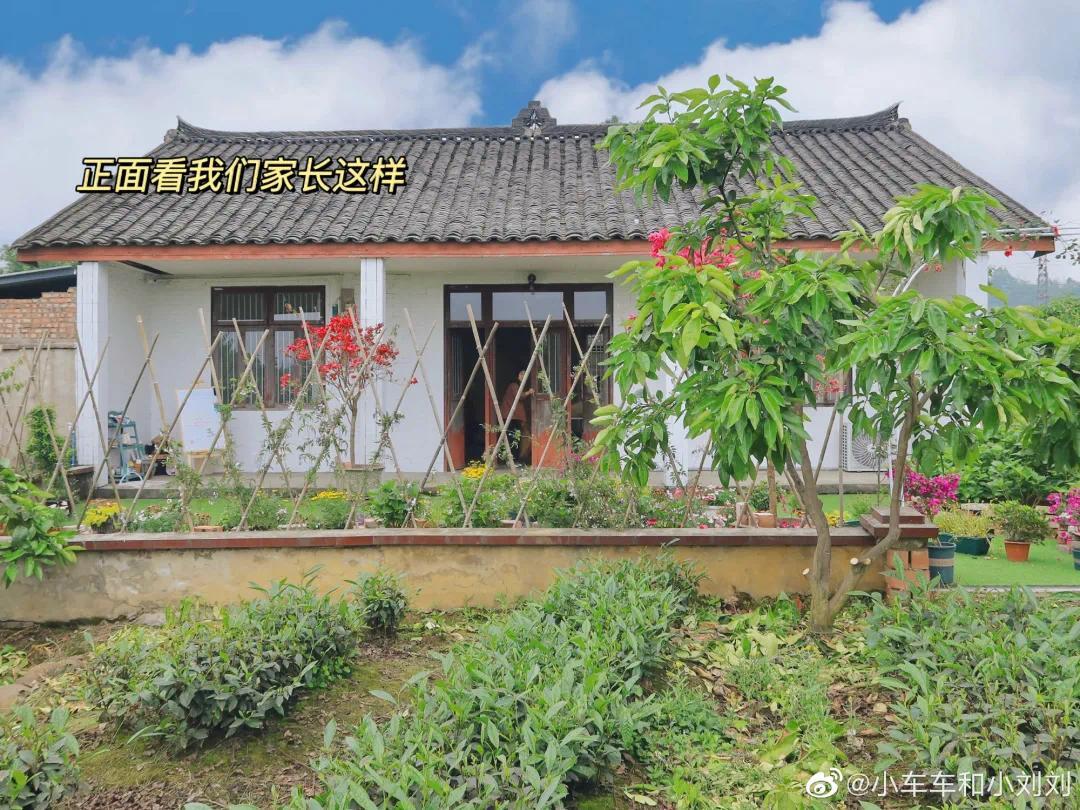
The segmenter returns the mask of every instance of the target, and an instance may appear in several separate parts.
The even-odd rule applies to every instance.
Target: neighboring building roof
[[[181,120],[150,156],[221,156],[227,163],[234,157],[304,157],[407,156],[409,186],[392,196],[295,192],[279,194],[87,194],[15,242],[17,248],[60,246],[258,244],[380,242],[439,242],[639,239],[660,228],[685,222],[698,212],[694,196],[677,189],[667,205],[656,200],[638,207],[631,192],[614,193],[615,174],[604,153],[594,149],[607,132],[607,125],[559,125],[538,102],[530,102],[509,127],[311,132],[228,132],[198,128]],[[807,192],[818,199],[814,219],[796,219],[789,227],[792,238],[834,238],[854,220],[874,231],[897,195],[908,193],[919,183],[980,186],[1002,202],[1001,223],[1010,228],[1045,227],[1041,219],[916,134],[895,107],[862,117],[787,122],[774,136],[775,150],[791,159]]]
[[[36,298],[44,292],[62,292],[77,285],[76,267],[72,265],[43,268],[0,275],[0,299],[21,298]]]

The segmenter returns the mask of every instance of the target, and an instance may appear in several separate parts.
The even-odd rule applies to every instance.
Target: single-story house
[[[524,305],[537,318],[554,315],[545,355],[551,376],[566,385],[579,356],[573,336],[584,345],[607,314],[607,330],[619,328],[635,307],[628,291],[607,276],[629,258],[649,256],[648,234],[694,216],[696,201],[686,192],[643,204],[614,189],[614,171],[597,147],[606,125],[560,124],[534,100],[508,126],[412,130],[237,132],[205,129],[180,121],[148,157],[263,160],[406,157],[407,183],[390,195],[291,190],[228,193],[106,192],[86,194],[16,242],[20,260],[77,262],[77,327],[88,356],[96,358],[109,340],[105,362],[93,385],[100,412],[122,408],[145,356],[136,318],[160,338],[153,359],[166,405],[164,415],[148,382],[138,389],[128,411],[144,437],[158,433],[176,405],[176,391],[190,386],[206,353],[200,309],[213,332],[224,331],[217,359],[224,392],[243,363],[231,318],[239,318],[246,343],[269,327],[273,335],[259,360],[259,385],[275,419],[290,405],[277,380],[293,367],[284,349],[299,333],[298,309],[324,319],[354,306],[362,325],[385,323],[396,333],[400,373],[407,374],[416,360],[404,314],[407,309],[420,341],[435,326],[423,362],[436,396],[417,384],[406,390],[393,436],[397,462],[405,472],[425,471],[478,354],[466,313],[471,305],[482,334],[495,322],[501,324],[488,358],[500,394],[531,353]],[[791,245],[808,250],[835,251],[837,235],[853,221],[875,230],[895,198],[921,183],[980,186],[1001,201],[1000,219],[1017,250],[1052,251],[1053,239],[1045,221],[918,135],[895,107],[852,118],[792,121],[774,135],[777,150],[792,160],[807,191],[818,199],[815,216],[790,223]],[[459,467],[483,453],[492,400],[478,383],[450,432],[451,466]],[[919,275],[914,284],[928,294],[981,296],[977,286],[987,281],[987,257]],[[240,408],[231,422],[239,460],[248,469],[256,468],[264,433],[259,409]],[[834,429],[824,454],[826,468],[866,469],[868,462]],[[88,408],[77,427],[80,462],[101,459],[97,429]],[[376,444],[377,421],[369,413],[357,430],[362,455]],[[587,434],[588,407],[575,403],[567,415],[576,434]],[[681,464],[696,467],[695,446],[682,435],[673,449]],[[831,409],[824,401],[812,417],[818,453]],[[535,402],[530,419],[550,418],[550,410]],[[573,317],[573,335],[560,320],[564,303]],[[382,399],[396,401],[399,389],[388,383]]]

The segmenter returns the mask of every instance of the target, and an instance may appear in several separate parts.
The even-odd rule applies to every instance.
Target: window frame
[[[258,321],[236,321],[242,335],[252,331],[260,335],[264,330],[271,330],[263,348],[265,369],[261,394],[267,410],[283,410],[291,407],[291,403],[279,403],[277,358],[274,349],[274,332],[288,330],[294,332],[294,338],[304,336],[303,323],[311,327],[325,326],[327,315],[327,285],[275,285],[253,284],[249,285],[211,286],[211,339],[216,340],[220,332],[235,333],[232,319],[222,320],[218,318],[218,303],[220,297],[232,293],[258,293],[264,297],[264,318]],[[281,293],[306,293],[317,292],[320,299],[319,317],[292,321],[274,321],[274,295]],[[236,402],[233,410],[259,410],[258,402]],[[218,395],[224,402],[224,390],[218,390]]]

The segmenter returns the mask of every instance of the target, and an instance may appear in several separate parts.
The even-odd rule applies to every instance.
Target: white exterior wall
[[[413,322],[419,345],[423,344],[433,323],[435,327],[423,357],[423,365],[441,416],[436,422],[422,381],[408,389],[400,408],[404,416],[392,433],[396,454],[403,470],[410,472],[425,472],[440,443],[443,428],[444,376],[444,329],[443,324],[444,284],[524,284],[530,272],[536,273],[539,284],[611,282],[605,275],[622,263],[618,257],[612,257],[603,269],[580,269],[560,263],[533,262],[528,269],[497,268],[498,261],[477,261],[475,269],[415,270],[407,272],[395,269],[395,262],[387,261],[386,288],[387,322],[394,331],[400,353],[396,366],[396,374],[403,378],[412,371],[417,355],[413,348],[404,314],[406,308]],[[615,281],[613,300],[613,329],[621,328],[621,324],[634,310],[634,300],[626,287]],[[383,405],[388,409],[396,403],[401,388],[388,386]],[[479,376],[473,385],[484,385],[483,377]],[[436,471],[442,470],[442,458],[436,462]],[[388,470],[393,467],[388,456],[385,461]],[[415,376],[421,380],[419,369]]]
[[[423,384],[408,387],[399,408],[404,417],[391,432],[400,469],[414,474],[426,470],[436,452],[444,425],[444,286],[448,284],[522,284],[534,272],[540,284],[612,282],[607,277],[626,257],[487,258],[468,261],[366,259],[320,266],[319,262],[307,262],[302,273],[288,274],[268,269],[265,276],[248,266],[241,275],[229,262],[199,270],[201,277],[153,276],[126,266],[88,263],[79,268],[78,323],[90,367],[106,334],[109,338],[108,361],[97,384],[100,412],[122,409],[144,357],[136,320],[142,314],[149,340],[160,334],[153,361],[166,407],[166,420],[173,420],[178,403],[176,389],[191,387],[207,351],[199,315],[200,308],[209,323],[211,288],[215,286],[284,286],[300,284],[325,285],[328,310],[339,304],[343,288],[353,290],[358,317],[364,325],[386,322],[400,351],[394,375],[400,381],[412,377],[416,356],[403,312],[408,309],[421,345],[434,325],[422,363],[439,412],[436,420]],[[244,470],[257,470],[265,435],[259,410],[236,410],[231,425],[239,463]],[[164,429],[148,374],[136,392],[129,413],[136,421],[143,442]],[[951,295],[949,288],[974,278],[962,268],[951,268],[941,273],[921,274],[915,286],[927,294]],[[676,458],[685,469],[696,469],[706,440],[688,441],[678,425],[672,427]],[[613,283],[613,329],[618,329],[636,307],[627,287]],[[810,411],[811,454],[817,461],[831,409],[825,406]],[[78,430],[80,460],[100,460],[100,442],[83,418]],[[377,443],[377,429],[371,415],[358,432],[358,461],[368,461]],[[829,439],[823,467],[835,469],[840,463],[840,424],[836,424]],[[378,390],[384,410],[396,406],[402,387],[387,381]],[[294,448],[303,438],[294,435],[288,464],[297,471],[307,467]],[[271,421],[279,423],[287,411],[271,411]],[[388,470],[395,468],[388,452],[382,460]],[[199,382],[210,385],[209,368]]]

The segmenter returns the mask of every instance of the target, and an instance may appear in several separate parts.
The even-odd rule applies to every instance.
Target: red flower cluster
[[[717,248],[706,253],[704,248],[693,249],[686,247],[679,250],[677,254],[691,263],[694,267],[710,264],[720,267],[728,267],[736,261],[734,255],[722,248]],[[666,263],[666,258],[663,254],[667,243],[671,236],[669,229],[663,227],[660,231],[649,234],[648,239],[652,246],[651,255],[657,259],[657,267],[664,267]]]
[[[301,362],[309,362],[322,350],[319,372],[324,381],[341,388],[363,387],[371,376],[381,369],[388,369],[400,353],[392,341],[378,339],[382,332],[382,325],[363,328],[357,327],[351,314],[333,316],[326,325],[309,327],[306,335],[297,339],[284,350],[287,355]],[[294,383],[291,375],[286,374],[281,377],[281,386],[288,386]]]

